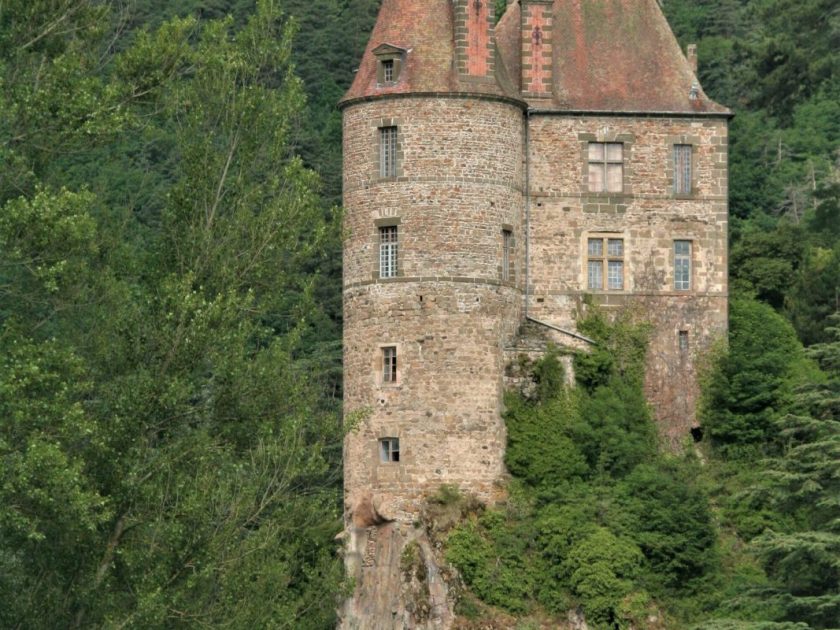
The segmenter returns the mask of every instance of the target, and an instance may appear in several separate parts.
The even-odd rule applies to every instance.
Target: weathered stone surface
[[[580,82],[557,57],[568,27],[561,0],[531,0],[509,3],[507,14],[493,30],[489,2],[422,3],[409,0],[386,0],[356,81],[344,101],[344,398],[346,417],[353,420],[344,447],[348,572],[357,579],[357,592],[344,609],[344,628],[450,627],[451,607],[444,581],[400,580],[399,558],[408,544],[416,565],[433,576],[435,567],[428,545],[412,528],[426,497],[447,483],[491,503],[503,495],[505,430],[501,415],[506,387],[530,387],[518,363],[537,359],[551,343],[563,347],[567,375],[571,378],[570,352],[588,347],[574,331],[588,295],[607,310],[634,309],[653,326],[646,376],[647,393],[665,443],[678,448],[696,422],[699,365],[727,327],[727,111],[699,94],[694,100],[691,69],[679,54],[655,3],[645,2],[644,15],[656,14],[656,37],[646,43],[644,59],[656,58],[654,66],[625,75],[615,91],[605,78],[616,76],[616,68],[582,68],[590,83],[597,79],[599,108],[588,113],[567,99]],[[587,286],[588,238],[623,239],[623,288],[595,291]],[[590,192],[588,148],[590,143],[621,143],[623,178],[620,192]],[[405,64],[395,85],[379,85],[372,51],[385,44],[405,50]],[[398,229],[397,274],[380,278],[380,228]],[[674,147],[691,144],[691,191],[674,194]],[[396,176],[381,177],[380,128],[397,127]],[[674,240],[691,241],[690,289],[675,287]],[[383,378],[384,348],[397,350],[396,382]],[[381,439],[399,439],[399,461],[381,461]],[[512,245],[510,275],[503,273],[505,233]],[[610,32],[623,30],[620,16],[610,14]],[[652,77],[653,85],[637,86],[637,76]],[[614,42],[631,55],[635,42]],[[662,57],[651,42],[665,42]],[[586,65],[586,54],[571,61]]]

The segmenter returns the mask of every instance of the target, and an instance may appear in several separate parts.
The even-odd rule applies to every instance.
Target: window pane
[[[621,192],[623,189],[623,164],[607,164],[607,191],[612,192]]]
[[[605,164],[589,163],[589,190],[592,192],[600,192],[605,190]]]
[[[611,257],[623,257],[623,239],[608,239],[608,255]]]
[[[384,60],[383,63],[383,71],[384,79],[387,83],[393,81],[393,74],[394,64],[393,60]]]
[[[613,290],[623,290],[623,261],[608,261],[608,289]]]
[[[679,240],[674,242],[675,251],[675,255],[680,256],[689,256],[691,252],[691,241],[683,240]]]
[[[604,144],[600,143],[590,142],[588,146],[588,159],[591,161],[604,161]]]
[[[603,267],[601,261],[588,261],[588,288],[593,289],[603,289]]]
[[[607,147],[607,162],[618,162],[622,161],[623,157],[623,144],[619,143],[610,143],[606,145]]]
[[[684,352],[688,350],[689,346],[689,335],[688,331],[679,331],[679,347],[680,351]]]
[[[398,261],[398,230],[397,226],[380,227],[380,277],[384,278],[395,277],[398,271],[397,265]]]
[[[380,175],[383,177],[396,177],[396,171],[397,127],[384,127],[380,129]]]

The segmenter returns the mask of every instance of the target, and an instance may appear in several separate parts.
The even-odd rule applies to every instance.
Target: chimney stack
[[[455,42],[458,74],[463,78],[494,78],[494,0],[455,0]]]
[[[686,54],[689,65],[692,71],[696,77],[698,69],[697,44],[689,44],[687,47],[687,52]]]
[[[553,0],[521,0],[521,25],[522,67],[521,88],[524,95],[532,97],[551,97],[553,80]]]

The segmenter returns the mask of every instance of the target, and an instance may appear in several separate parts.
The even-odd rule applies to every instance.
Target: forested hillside
[[[0,628],[333,627],[344,574],[334,537],[341,526],[340,313],[340,114],[334,105],[349,84],[379,6],[377,0],[131,0],[7,0],[0,3],[0,603]],[[434,500],[462,515],[439,539],[468,587],[458,608],[466,626],[502,619],[511,627],[556,626],[569,609],[580,609],[594,628],[823,629],[840,627],[840,323],[840,208],[840,8],[834,0],[664,0],[663,6],[680,41],[699,45],[700,78],[707,93],[736,112],[731,129],[731,331],[729,347],[710,359],[704,387],[703,440],[680,457],[661,452],[640,389],[646,327],[629,319],[611,323],[595,315],[580,326],[601,342],[602,351],[576,358],[577,389],[566,388],[554,356],[533,367],[538,387],[527,395],[511,392],[508,402],[510,502],[487,510],[447,490]]]

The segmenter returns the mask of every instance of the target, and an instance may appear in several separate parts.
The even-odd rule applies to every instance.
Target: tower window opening
[[[379,274],[380,278],[391,278],[398,276],[398,226],[386,226],[379,228]]]
[[[678,339],[679,349],[681,353],[686,353],[689,349],[689,332],[686,330],[680,330],[678,333]]]
[[[503,241],[502,258],[502,281],[510,281],[513,277],[513,234],[512,230],[504,229],[502,232]]]
[[[397,126],[380,127],[380,177],[396,177],[397,173]]]
[[[692,242],[688,240],[674,240],[674,289],[678,291],[686,291],[691,289],[691,270]]]
[[[383,438],[379,440],[380,461],[383,463],[398,463],[400,460],[400,451],[399,438]]]
[[[383,383],[388,383],[393,384],[397,383],[397,348],[394,346],[390,346],[382,348],[383,372]]]
[[[382,61],[382,66],[383,78],[384,82],[389,83],[394,82],[394,61],[391,59]]]

